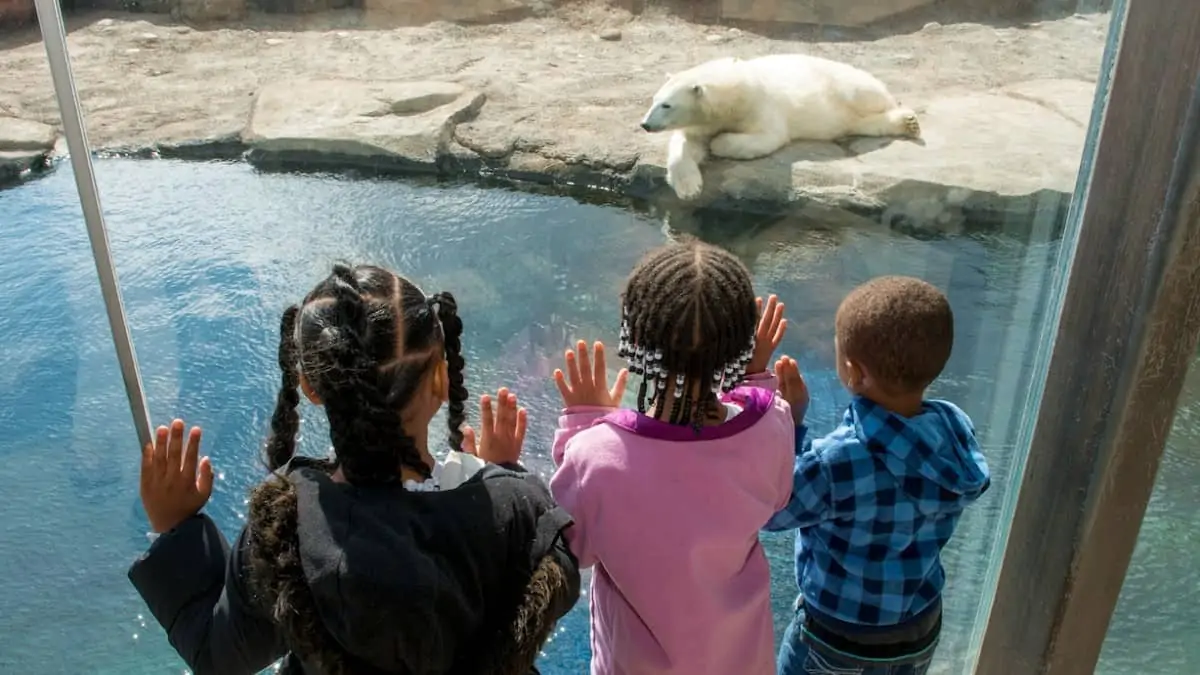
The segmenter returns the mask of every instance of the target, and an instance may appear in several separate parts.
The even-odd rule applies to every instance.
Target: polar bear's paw
[[[700,196],[703,188],[703,179],[699,167],[693,164],[686,164],[668,170],[667,181],[681,200],[690,201]]]
[[[906,109],[901,111],[902,129],[904,136],[914,139],[919,139],[922,133],[919,121],[915,112]]]

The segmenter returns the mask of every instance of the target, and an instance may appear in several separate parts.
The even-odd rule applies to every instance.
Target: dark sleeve
[[[285,654],[286,646],[274,624],[252,603],[246,588],[248,561],[246,557],[247,534],[244,529],[232,550],[212,520],[207,515],[196,515],[157,539],[146,553],[133,563],[128,574],[130,580],[168,636],[168,640],[195,675],[254,675]]]

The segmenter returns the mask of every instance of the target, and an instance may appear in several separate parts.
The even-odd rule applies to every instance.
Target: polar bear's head
[[[700,83],[689,83],[685,86],[671,79],[655,95],[650,108],[639,125],[648,132],[658,132],[693,126],[699,122],[702,115],[704,88]]]
[[[726,58],[706,63],[671,76],[655,95],[651,106],[639,125],[648,132],[659,132],[690,127],[709,126],[725,105],[720,103],[722,99],[738,98],[738,79],[735,70],[738,59]]]

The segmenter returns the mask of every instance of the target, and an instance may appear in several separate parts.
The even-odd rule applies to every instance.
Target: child
[[[427,296],[409,281],[377,266],[338,267],[300,303],[284,311],[279,352],[282,380],[265,454],[274,477],[253,490],[246,526],[231,549],[211,519],[198,513],[212,492],[212,470],[207,458],[197,461],[200,432],[194,428],[184,450],[182,421],[158,430],[156,442],[143,450],[141,497],[154,532],[162,534],[128,574],[177,651],[196,675],[256,673],[286,654],[282,672],[295,674],[402,673],[413,675],[494,673],[526,675],[555,622],[575,604],[579,591],[578,567],[561,536],[570,518],[554,505],[546,485],[518,465],[526,416],[506,389],[499,390],[494,420],[490,398],[482,397],[480,443],[468,428],[465,448],[489,463],[454,489],[438,489],[438,465],[430,453],[428,423],[448,400],[451,449],[463,446],[464,367],[460,342],[463,327],[450,293]],[[300,391],[326,412],[335,456],[329,461],[295,456]]]
[[[638,410],[617,410],[628,373],[621,371],[612,390],[607,390],[604,346],[595,343],[593,363],[583,342],[566,354],[566,375],[554,373],[565,404],[552,452],[558,468],[550,489],[576,523],[566,534],[582,567],[595,566],[591,594],[592,675],[766,675],[775,669],[768,563],[757,536],[762,525],[788,501],[795,425],[787,404],[773,393],[775,378],[765,370],[786,328],[782,306],[772,296],[759,320],[750,275],[736,257],[721,249],[694,241],[665,246],[648,254],[632,272],[624,293],[620,353],[643,379],[637,398]],[[740,386],[746,373],[755,387]]]
[[[795,617],[784,637],[778,660],[779,675],[838,672],[850,675],[921,675],[927,671],[940,634],[945,574],[939,557],[963,510],[989,487],[989,473],[969,417],[950,402],[924,399],[926,388],[940,375],[951,353],[954,321],[947,298],[933,286],[918,279],[892,276],[875,279],[850,292],[836,312],[835,349],[839,379],[854,396],[837,430],[810,443],[803,420],[809,396],[794,360],[783,358],[775,365],[782,393],[791,403],[797,426],[793,493],[788,505],[768,522],[767,530],[799,529],[796,545],[796,575],[800,590]]]

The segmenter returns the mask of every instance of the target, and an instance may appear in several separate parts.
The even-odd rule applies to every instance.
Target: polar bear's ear
[[[703,86],[699,84],[695,84],[692,88],[693,95],[699,96],[703,94],[704,90]]]

